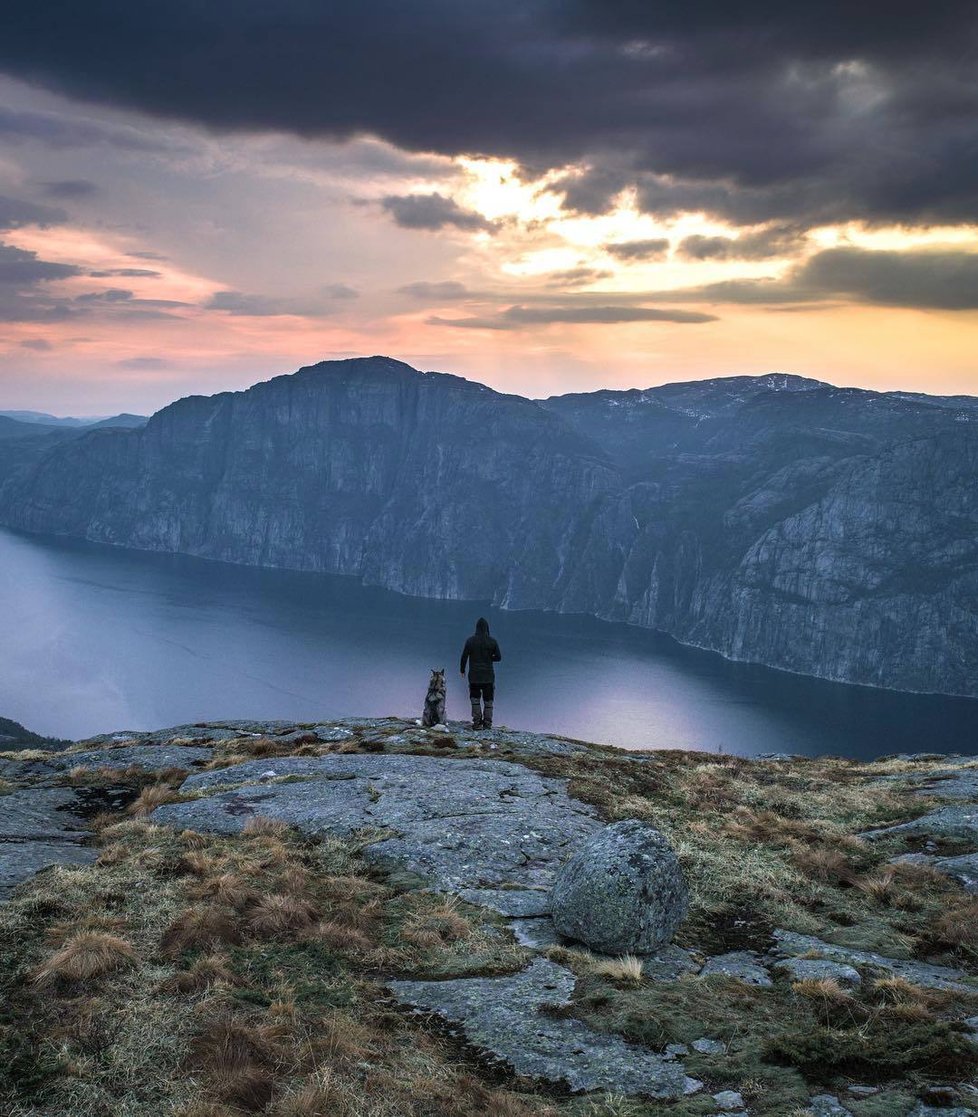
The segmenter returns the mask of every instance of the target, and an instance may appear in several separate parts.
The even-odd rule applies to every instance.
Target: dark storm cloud
[[[547,286],[556,288],[581,286],[602,279],[610,277],[613,273],[607,270],[593,268],[585,266],[580,266],[552,273],[548,277]]]
[[[0,48],[0,69],[90,99],[219,127],[285,130],[334,139],[374,133],[407,150],[445,154],[476,153],[513,157],[537,169],[586,162],[598,170],[564,181],[568,206],[596,213],[622,188],[634,183],[643,209],[659,214],[698,208],[746,225],[781,219],[808,224],[829,220],[973,220],[978,213],[977,90],[973,72],[978,10],[972,1],[831,0],[819,5],[746,0],[741,3],[651,4],[644,0],[479,0],[366,0],[358,4],[315,4],[307,0],[282,0],[274,5],[226,0],[172,0],[164,5],[95,0],[83,3],[7,0]],[[8,134],[74,143],[81,126],[7,115]]]
[[[89,276],[95,278],[108,278],[112,277],[129,278],[160,278],[162,273],[150,269],[134,268],[115,268],[88,272]]]
[[[626,261],[654,260],[663,258],[668,251],[670,241],[666,238],[653,238],[649,239],[608,243],[604,247],[606,252],[618,259]]]
[[[33,322],[40,323],[60,321],[70,318],[79,312],[70,305],[70,300],[46,294],[44,284],[81,274],[81,269],[75,266],[40,260],[36,253],[0,242],[0,322]]]
[[[62,210],[18,199],[0,195],[0,231],[6,231],[32,225],[46,227],[63,223],[67,218],[67,214]]]
[[[134,293],[130,290],[114,288],[96,292],[91,292],[77,296],[76,301],[80,303],[115,303],[128,301],[133,299]]]
[[[149,137],[139,130],[129,126],[108,125],[95,121],[53,113],[0,108],[0,139],[13,143],[33,142],[57,149],[77,147],[89,147],[102,144],[125,150],[142,152],[182,151],[182,146],[163,140],[157,136]],[[12,68],[0,62],[6,72],[13,72]]]
[[[784,278],[734,279],[691,289],[652,293],[645,297],[681,302],[707,301],[762,305],[801,304],[837,299],[859,304],[957,311],[978,309],[978,253],[948,249],[899,252],[842,247],[820,251],[788,272]]]
[[[0,243],[0,284],[8,284],[20,287],[29,287],[41,282],[66,278],[81,274],[82,270],[76,266],[40,260],[35,252],[21,249],[7,244]]]
[[[29,338],[19,342],[20,347],[34,351],[42,352],[51,350],[53,347],[51,343],[45,339],[41,338]]]
[[[628,305],[602,305],[533,306],[515,305],[494,316],[453,319],[434,317],[427,319],[428,324],[463,328],[505,330],[517,330],[526,326],[557,324],[615,324],[645,322],[665,322],[677,324],[699,324],[717,320],[714,315],[697,311],[676,310]]]
[[[417,281],[398,288],[398,293],[405,294],[421,300],[456,300],[469,297],[471,293],[465,285],[456,281],[443,281],[439,282],[423,281]]]
[[[480,214],[460,207],[453,199],[437,193],[422,195],[388,195],[381,200],[381,206],[399,226],[409,229],[430,230],[439,230],[447,226],[474,231],[496,229],[497,225]]]
[[[119,360],[115,362],[116,366],[124,369],[137,371],[142,370],[153,370],[162,369],[170,367],[170,362],[162,358],[147,356],[140,356]]]
[[[799,286],[830,296],[846,296],[855,300],[879,305],[954,310],[978,309],[978,254],[952,250],[931,250],[901,253],[893,251],[867,251],[854,248],[836,248],[817,253],[796,273],[795,281]]]
[[[269,317],[285,315],[315,317],[336,313],[336,308],[317,304],[311,300],[300,300],[254,294],[233,290],[216,291],[204,305],[205,309],[223,311],[233,316],[256,317]],[[343,288],[353,294],[336,295],[330,294],[328,287],[324,293],[328,298],[341,300],[358,297],[358,293],[351,288]]]
[[[336,283],[327,285],[322,288],[322,293],[327,297],[332,299],[347,300],[355,299],[359,298],[360,292],[354,288],[342,283]]]
[[[99,188],[95,183],[85,179],[71,179],[67,180],[49,181],[40,183],[41,188],[47,196],[60,199],[71,200],[87,198],[95,195],[99,192]]]
[[[735,259],[754,260],[794,254],[804,244],[804,234],[795,227],[778,226],[771,229],[741,235],[737,237],[692,235],[681,241],[677,250],[679,255],[691,260],[722,259]]]

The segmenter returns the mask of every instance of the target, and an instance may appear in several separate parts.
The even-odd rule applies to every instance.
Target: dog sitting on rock
[[[444,725],[446,716],[446,694],[445,669],[432,670],[424,705],[421,724],[425,727],[430,728],[436,725]]]

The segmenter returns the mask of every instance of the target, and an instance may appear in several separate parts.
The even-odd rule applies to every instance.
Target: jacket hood
[[[477,621],[475,631],[477,635],[484,636],[488,636],[490,631],[488,621],[484,618],[480,617]]]

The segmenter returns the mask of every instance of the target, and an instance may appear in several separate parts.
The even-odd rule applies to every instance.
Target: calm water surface
[[[0,713],[45,734],[76,737],[123,728],[145,729],[205,719],[262,717],[307,720],[352,715],[419,716],[429,667],[449,667],[449,718],[467,715],[467,694],[456,668],[460,648],[480,612],[486,615],[505,655],[497,674],[497,723],[635,748],[705,749],[746,754],[780,751],[869,757],[895,751],[978,751],[978,701],[909,695],[830,683],[723,660],[645,630],[578,617],[500,611],[478,603],[434,602],[403,597],[334,577],[255,569],[0,531]]]

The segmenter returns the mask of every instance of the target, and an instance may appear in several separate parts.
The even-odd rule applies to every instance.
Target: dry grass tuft
[[[363,953],[372,949],[373,943],[370,937],[362,931],[342,923],[330,920],[319,924],[311,936],[332,950],[342,953]]]
[[[204,878],[215,876],[223,870],[227,863],[225,857],[207,849],[191,849],[181,856],[177,864],[177,872]]]
[[[284,822],[255,814],[244,825],[241,832],[244,837],[283,837],[289,833],[290,827]]]
[[[223,956],[216,953],[196,959],[188,969],[179,971],[162,984],[162,989],[166,992],[177,992],[187,994],[199,994],[217,987],[233,987],[239,982]]]
[[[903,891],[894,866],[887,866],[870,874],[855,880],[855,886],[872,902],[881,906],[894,906]]]
[[[887,1008],[889,1016],[909,1021],[930,1020],[946,1009],[954,1000],[954,995],[944,991],[924,988],[897,976],[892,976],[875,981],[871,991]]]
[[[212,1101],[199,1100],[194,1102],[189,1106],[178,1111],[174,1117],[240,1117],[240,1110]]]
[[[828,1005],[844,1005],[852,1001],[852,994],[841,986],[834,978],[810,978],[791,983],[792,991],[797,994],[813,1001]]]
[[[613,981],[633,983],[639,983],[643,980],[642,960],[634,955],[625,954],[615,959],[595,959],[589,962],[589,970],[594,974],[606,977]]]
[[[47,987],[62,982],[66,983],[87,981],[137,964],[138,956],[130,944],[118,936],[100,931],[82,931],[68,939],[62,947],[37,967],[33,976],[34,984],[40,987]]]
[[[197,898],[207,898],[240,911],[259,902],[260,893],[241,876],[231,872],[225,872],[213,877],[208,877],[191,889],[191,894]]]
[[[134,802],[128,807],[127,814],[132,818],[147,818],[159,806],[169,803],[181,801],[182,797],[172,787],[165,783],[157,783],[143,788]]]
[[[221,905],[210,903],[188,909],[175,919],[163,933],[160,949],[165,956],[174,957],[185,951],[194,949],[211,950],[218,946],[241,943],[242,937],[236,913]]]
[[[816,880],[836,884],[852,884],[855,878],[855,873],[849,858],[839,850],[829,847],[802,847],[794,848],[792,855],[795,865],[808,876]]]
[[[955,949],[962,949],[973,952],[978,951],[978,899],[959,899],[954,901],[950,901],[944,909],[932,919],[925,929],[925,935],[938,945]]]
[[[323,1081],[306,1085],[296,1093],[291,1094],[280,1100],[272,1112],[272,1117],[349,1117],[357,1111],[353,1107],[355,1103],[349,1092],[341,1088],[327,1071],[323,1076]]]
[[[188,1065],[205,1079],[211,1092],[221,1101],[248,1112],[259,1112],[268,1105],[275,1093],[276,1069],[283,1054],[268,1028],[258,1027],[221,1013],[205,1025],[192,1041]]]
[[[446,944],[462,941],[472,937],[472,926],[469,921],[457,908],[457,903],[451,898],[434,907],[417,912],[406,921],[402,930],[402,939],[425,950],[438,948]]]
[[[318,916],[315,906],[308,901],[298,897],[280,893],[264,896],[248,915],[247,923],[249,931],[256,936],[273,939],[292,936],[298,932],[303,932],[312,927]]]

